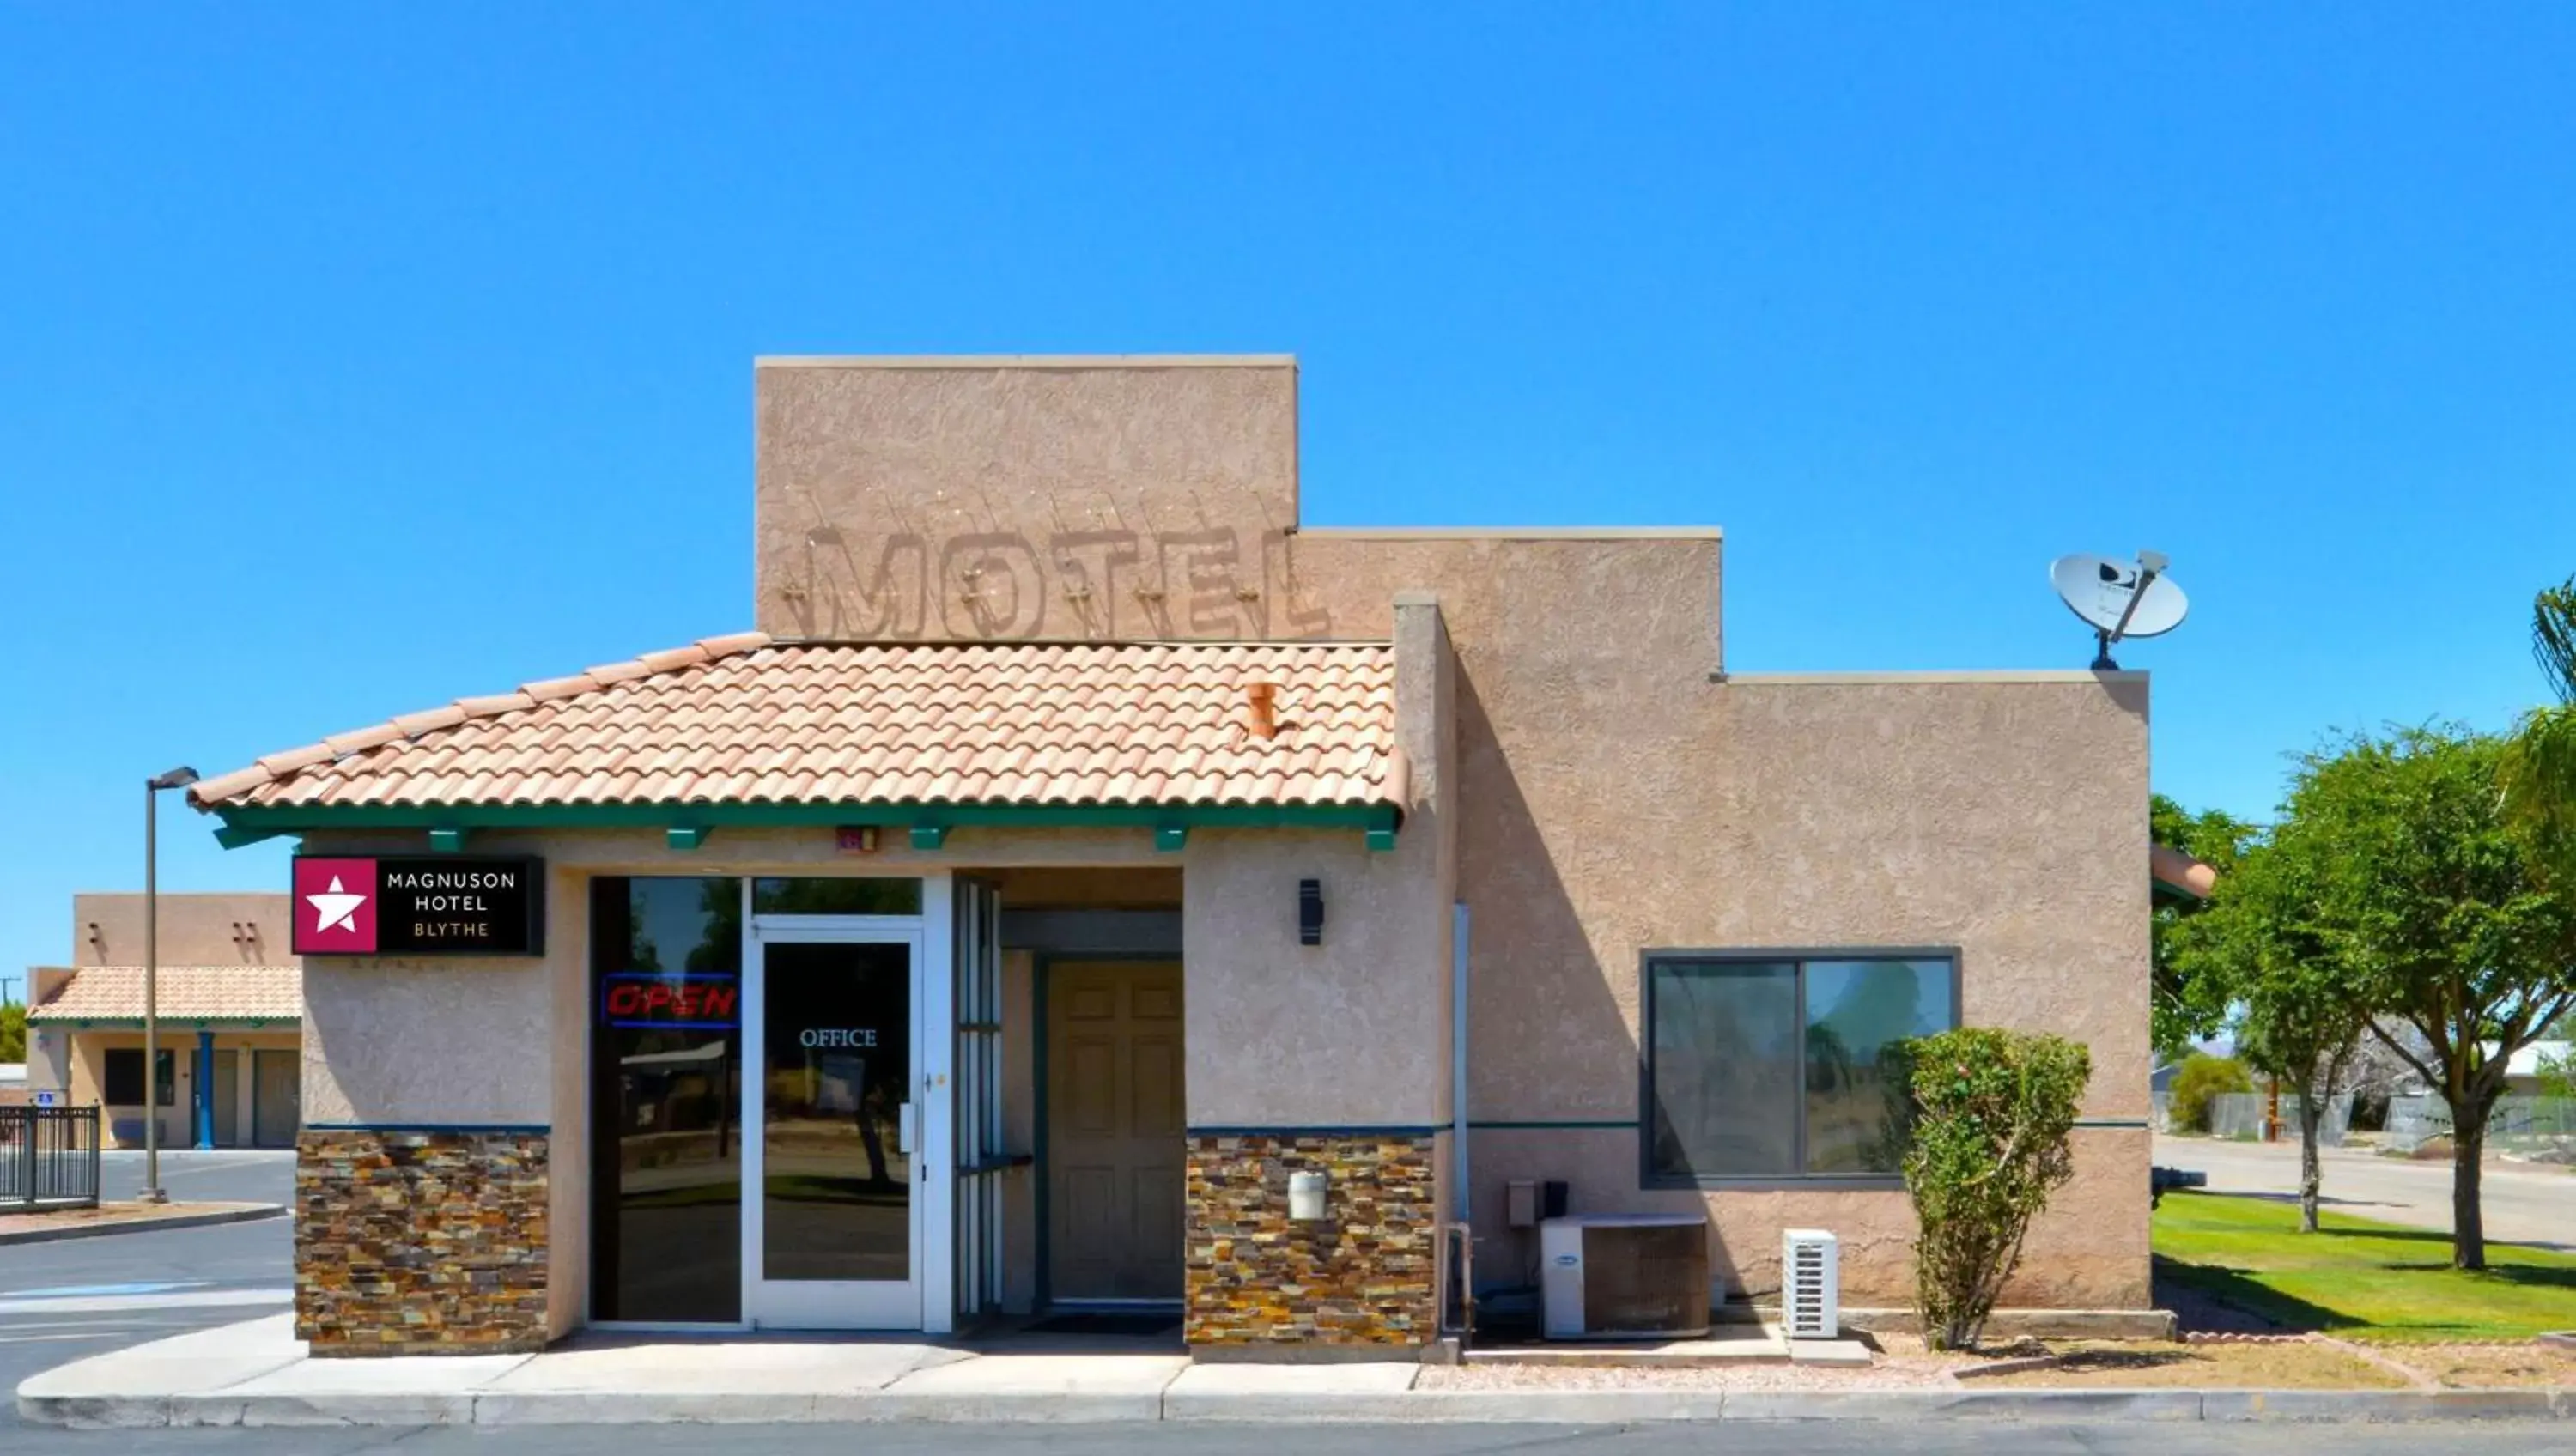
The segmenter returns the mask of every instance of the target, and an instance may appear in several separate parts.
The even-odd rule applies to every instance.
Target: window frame
[[[1638,961],[1640,1023],[1638,1030],[1638,1181],[1642,1190],[1886,1190],[1904,1187],[1899,1173],[1808,1172],[1677,1175],[1658,1171],[1653,1160],[1657,1109],[1655,1094],[1656,963],[1660,962],[1791,964],[1798,1041],[1795,1107],[1795,1149],[1801,1167],[1808,1158],[1806,1034],[1808,965],[1815,962],[1946,961],[1949,973],[1950,1030],[1967,1024],[1963,999],[1963,951],[1956,945],[1846,945],[1820,946],[1695,948],[1657,947],[1641,950]]]

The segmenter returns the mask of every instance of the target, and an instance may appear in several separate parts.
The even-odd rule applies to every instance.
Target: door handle
[[[915,1135],[915,1104],[906,1101],[899,1109],[897,1136],[897,1151],[899,1155],[910,1156]]]

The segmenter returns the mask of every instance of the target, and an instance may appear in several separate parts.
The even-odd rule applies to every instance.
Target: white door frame
[[[742,1144],[741,1291],[743,1323],[757,1328],[888,1329],[949,1333],[953,1322],[953,1094],[954,1004],[952,883],[945,871],[924,871],[922,913],[918,916],[758,915],[751,909],[752,879],[744,879]],[[911,1177],[909,1285],[834,1282],[770,1283],[761,1276],[765,1211],[766,945],[785,943],[901,943],[911,950]]]

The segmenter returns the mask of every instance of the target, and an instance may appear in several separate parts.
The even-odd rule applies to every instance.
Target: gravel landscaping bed
[[[2415,1345],[2378,1347],[2383,1354],[2451,1388],[2559,1387],[2576,1389],[2576,1350],[2560,1349],[2534,1344],[2526,1346],[2473,1345]]]
[[[2406,1379],[2326,1343],[2194,1344],[2135,1342],[2051,1342],[2057,1361],[2051,1368],[1980,1377],[1979,1385],[2005,1386],[2124,1388],[2397,1389],[2408,1386]]]

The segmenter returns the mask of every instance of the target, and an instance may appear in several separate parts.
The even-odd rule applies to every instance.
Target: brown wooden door
[[[1050,1295],[1057,1301],[1181,1299],[1183,1287],[1184,1158],[1182,977],[1177,961],[1107,962],[1055,962],[1048,971],[1047,1168]]]

